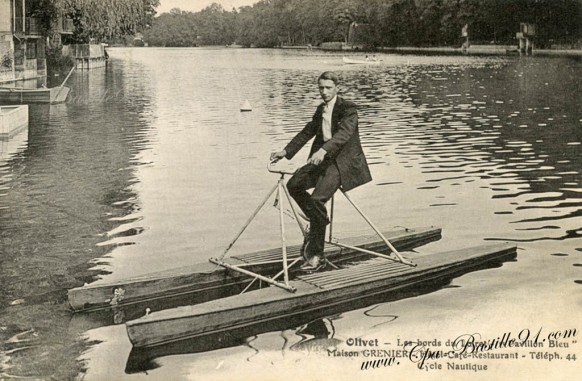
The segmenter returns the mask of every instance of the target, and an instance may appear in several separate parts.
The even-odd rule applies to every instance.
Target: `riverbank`
[[[524,53],[520,53],[515,46],[509,45],[473,45],[466,49],[450,47],[397,47],[391,48],[387,47],[379,48],[379,51],[389,53],[416,54],[459,54],[490,55],[513,54],[526,54]],[[582,57],[582,49],[534,49],[533,52],[528,53],[528,55],[551,56],[567,56]]]
[[[491,55],[520,54],[525,55],[525,53],[520,53],[515,45],[473,45],[466,49],[454,47],[378,47],[376,52],[383,53],[412,54],[456,55]],[[533,52],[528,53],[528,55],[551,56],[562,56],[582,57],[582,49],[534,49]],[[358,52],[356,53],[372,52],[362,49],[354,49],[343,46],[340,48],[335,48],[316,46],[296,45],[298,46],[282,46],[277,48],[284,49],[309,50],[338,51],[349,53]]]

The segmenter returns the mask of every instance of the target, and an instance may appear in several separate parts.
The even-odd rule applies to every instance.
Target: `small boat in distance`
[[[18,87],[0,87],[0,103],[5,104],[19,104],[40,103],[49,104],[64,103],[66,100],[70,91],[69,87],[64,86],[70,76],[75,69],[75,67],[73,67],[59,87],[48,88],[44,87],[33,89]]]
[[[30,89],[24,88],[0,87],[0,103],[7,104],[20,104],[39,103],[52,104],[65,102],[71,89],[65,86],[57,86],[59,87]]]
[[[342,57],[344,64],[361,64],[376,65],[380,64],[380,61],[372,59],[352,59],[344,57]]]

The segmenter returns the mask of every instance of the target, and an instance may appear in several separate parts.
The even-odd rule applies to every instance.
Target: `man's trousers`
[[[319,165],[308,164],[302,167],[292,176],[287,185],[290,194],[310,221],[310,231],[308,237],[306,253],[305,254],[308,259],[314,256],[323,256],[325,238],[326,226],[329,222],[327,211],[325,205],[327,201],[331,198],[341,185],[341,181],[340,174],[335,161],[326,159]],[[310,195],[307,190],[312,188],[314,188]]]

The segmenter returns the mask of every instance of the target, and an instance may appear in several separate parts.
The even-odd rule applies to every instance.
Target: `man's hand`
[[[275,163],[277,162],[286,156],[287,153],[286,150],[282,150],[280,151],[271,153],[270,158],[271,163]]]
[[[309,164],[318,165],[323,161],[325,156],[328,153],[322,148],[321,148],[316,152],[308,159],[307,163]]]

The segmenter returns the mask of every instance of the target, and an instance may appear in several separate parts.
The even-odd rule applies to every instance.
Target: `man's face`
[[[338,89],[335,83],[331,80],[325,79],[321,79],[323,80],[319,80],[318,85],[320,94],[322,98],[326,103],[332,100],[337,94]]]

